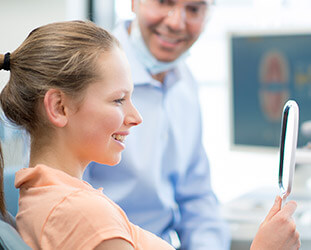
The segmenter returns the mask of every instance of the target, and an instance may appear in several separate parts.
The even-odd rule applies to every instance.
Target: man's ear
[[[45,93],[44,100],[44,108],[46,112],[48,118],[51,123],[57,127],[64,127],[67,123],[68,120],[64,103],[65,96],[63,92],[61,90],[55,89],[50,89]]]

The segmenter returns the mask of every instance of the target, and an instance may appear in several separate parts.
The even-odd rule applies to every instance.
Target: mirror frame
[[[281,130],[280,151],[279,168],[278,183],[281,194],[281,197],[284,201],[288,197],[291,192],[293,183],[295,168],[295,157],[297,145],[298,130],[299,120],[299,109],[297,104],[294,100],[290,100],[285,103],[283,110],[281,125]],[[293,112],[293,120],[294,118],[293,125],[293,136],[292,145],[290,145],[291,150],[290,154],[289,180],[287,188],[284,187],[283,182],[283,177],[284,155],[285,145],[286,139],[287,125],[289,114],[289,112]]]

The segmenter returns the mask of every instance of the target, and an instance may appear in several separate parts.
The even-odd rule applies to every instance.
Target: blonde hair
[[[49,24],[33,30],[26,39],[10,56],[10,78],[0,95],[0,104],[5,115],[12,122],[26,129],[32,136],[38,128],[42,129],[45,125],[40,116],[38,103],[43,100],[45,93],[51,88],[58,88],[66,94],[73,96],[79,96],[88,85],[90,83],[97,79],[96,62],[99,55],[109,51],[116,46],[120,46],[118,41],[110,33],[91,22],[77,21],[68,21]],[[4,56],[0,55],[0,65],[3,65]]]

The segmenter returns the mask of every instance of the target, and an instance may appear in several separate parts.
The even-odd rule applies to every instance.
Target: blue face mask
[[[147,47],[142,37],[139,26],[137,21],[136,20],[131,23],[131,29],[130,40],[132,44],[135,54],[140,62],[143,64],[152,75],[155,75],[162,72],[166,72],[172,69],[177,66],[177,65],[180,61],[184,60],[188,53],[185,53],[175,60],[171,62],[162,62],[157,60],[151,53]]]

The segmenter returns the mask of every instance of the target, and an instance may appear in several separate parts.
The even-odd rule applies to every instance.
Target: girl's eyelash
[[[122,98],[114,100],[115,103],[122,104],[125,100],[125,98]]]

